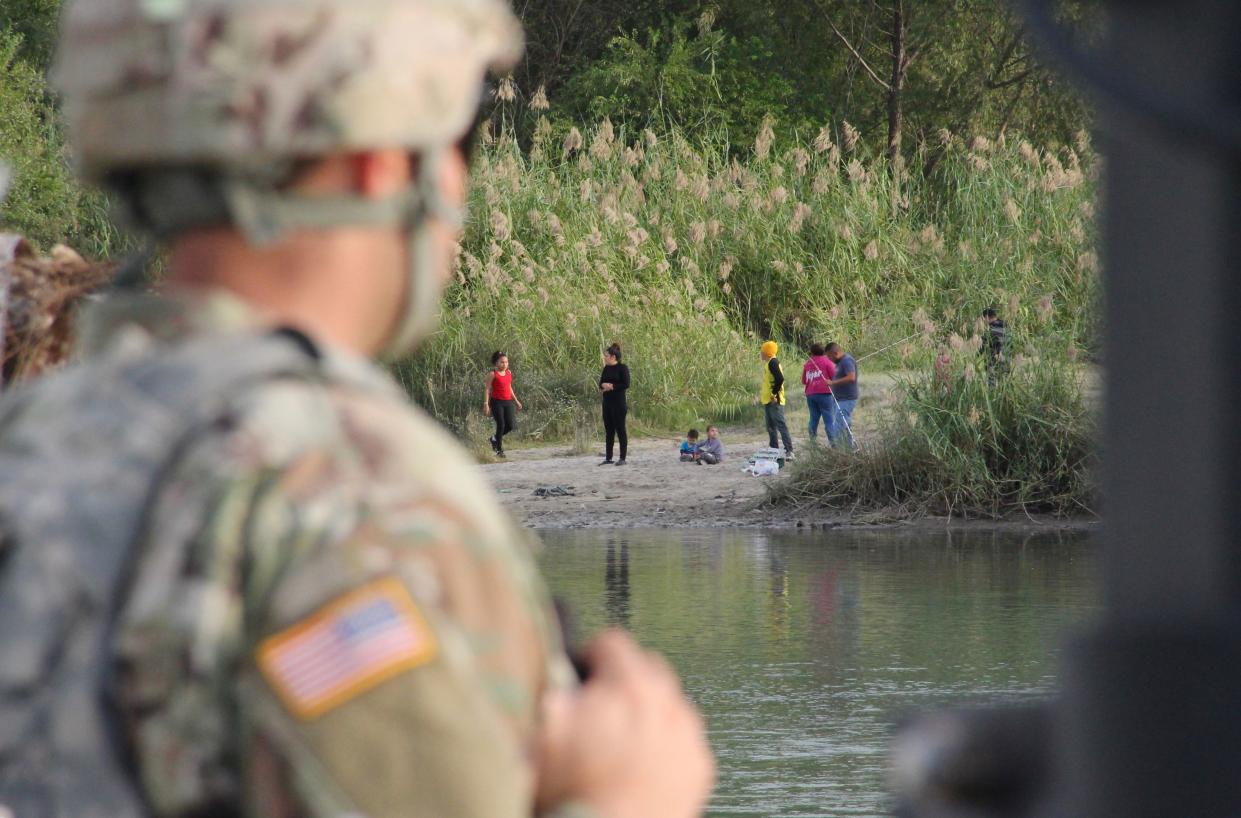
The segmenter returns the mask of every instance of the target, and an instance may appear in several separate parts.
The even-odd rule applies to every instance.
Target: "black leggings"
[[[625,423],[627,411],[627,405],[623,402],[611,402],[604,400],[602,407],[602,411],[606,437],[606,460],[613,460],[614,440],[619,437],[620,449],[620,459],[626,459],[628,438]]]
[[[516,409],[514,400],[503,400],[492,398],[489,401],[492,416],[496,427],[495,435],[496,447],[501,450],[503,436],[513,431],[516,426]]]

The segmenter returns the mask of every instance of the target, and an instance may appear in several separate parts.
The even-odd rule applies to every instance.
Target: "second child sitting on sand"
[[[701,465],[705,463],[709,465],[721,463],[725,451],[719,436],[718,428],[712,425],[707,428],[707,438],[699,447],[697,463]]]
[[[699,434],[696,429],[691,428],[687,433],[686,438],[680,445],[680,459],[682,462],[697,461],[699,452],[699,446],[698,442]]]

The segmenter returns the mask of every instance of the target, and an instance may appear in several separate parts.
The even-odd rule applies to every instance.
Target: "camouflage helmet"
[[[72,0],[64,14],[55,76],[79,167],[85,176],[97,180],[112,169],[170,164],[260,168],[274,159],[317,156],[331,151],[401,147],[424,150],[453,143],[473,122],[485,71],[511,68],[522,51],[520,27],[504,0]]]
[[[466,133],[475,116],[485,71],[511,68],[521,53],[521,28],[504,0],[71,0],[62,18],[61,43],[55,74],[79,168],[86,178],[120,188],[120,201],[139,224],[164,237],[191,227],[228,221],[256,244],[271,242],[297,229],[353,225],[399,224],[409,232],[408,281],[402,315],[384,350],[388,358],[405,354],[434,327],[441,290],[433,253],[432,218],[453,224],[463,217],[439,195],[439,171],[446,151]],[[378,202],[353,195],[305,196],[283,186],[297,161],[336,152],[403,147],[420,155],[416,179],[406,192]]]

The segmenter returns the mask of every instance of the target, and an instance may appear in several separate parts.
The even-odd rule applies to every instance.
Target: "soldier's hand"
[[[543,808],[574,801],[591,806],[602,818],[694,818],[701,815],[714,783],[714,761],[706,740],[703,720],[694,705],[685,698],[676,674],[661,656],[642,650],[631,637],[620,631],[610,631],[597,638],[585,651],[591,674],[578,692],[554,694],[544,705],[544,729],[540,737],[538,799]]]

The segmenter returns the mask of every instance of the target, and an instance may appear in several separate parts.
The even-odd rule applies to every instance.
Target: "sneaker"
[[[506,459],[507,455],[502,449],[496,449],[496,456],[501,459]]]
[[[496,437],[494,435],[489,438],[489,442],[494,452],[499,454],[501,450],[497,441]]]
[[[615,465],[619,466],[626,465],[626,460],[624,458],[618,459],[615,464]]]
[[[604,460],[597,465],[601,466],[608,465],[612,465],[615,463],[610,459],[606,459]]]
[[[790,461],[794,460],[794,454],[792,450],[785,451],[785,460]]]

